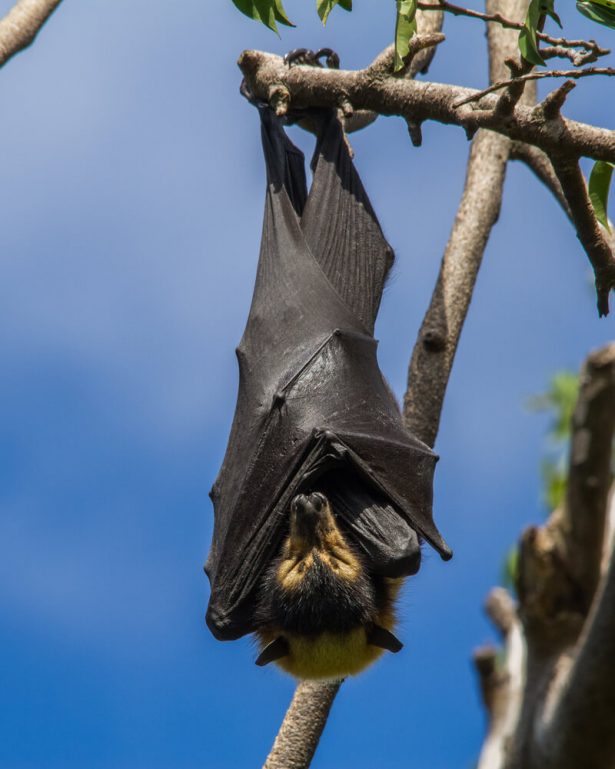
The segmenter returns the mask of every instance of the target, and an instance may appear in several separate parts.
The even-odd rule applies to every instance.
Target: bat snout
[[[332,513],[327,497],[318,491],[307,494],[299,494],[294,497],[290,506],[290,538],[298,544],[302,542],[304,546],[321,546],[325,531],[330,528]]]
[[[301,516],[309,516],[318,517],[326,510],[327,504],[326,496],[318,492],[308,494],[300,494],[294,497],[291,504],[291,511],[294,515]]]

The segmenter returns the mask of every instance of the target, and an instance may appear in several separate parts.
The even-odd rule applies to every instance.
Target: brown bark
[[[0,21],[0,66],[2,66],[17,53],[31,45],[40,30],[49,17],[61,2],[61,0],[19,0],[9,12]]]

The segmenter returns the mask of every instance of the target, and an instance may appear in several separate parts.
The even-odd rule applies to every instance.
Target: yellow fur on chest
[[[283,670],[300,679],[315,679],[340,678],[359,673],[379,658],[384,651],[380,648],[367,644],[365,628],[358,628],[342,635],[325,633],[314,638],[289,634],[286,636],[290,647],[289,655],[276,662]]]

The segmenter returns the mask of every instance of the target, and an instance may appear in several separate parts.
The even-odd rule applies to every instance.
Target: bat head
[[[395,622],[393,606],[400,582],[371,573],[339,527],[328,499],[323,493],[298,494],[291,502],[289,530],[278,557],[267,571],[261,585],[258,610],[258,635],[261,641],[261,652],[256,664],[263,665],[275,661],[284,669],[300,678],[323,678],[340,677],[359,672],[381,655],[383,650],[399,651],[401,644],[390,631]]]

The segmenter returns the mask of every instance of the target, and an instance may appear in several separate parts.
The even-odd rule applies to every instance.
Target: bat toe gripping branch
[[[298,65],[305,65],[322,67],[320,59],[325,58],[327,67],[331,69],[339,69],[340,63],[340,59],[338,54],[330,48],[322,48],[315,51],[304,48],[299,48],[291,51],[285,55],[284,62],[289,68]]]

